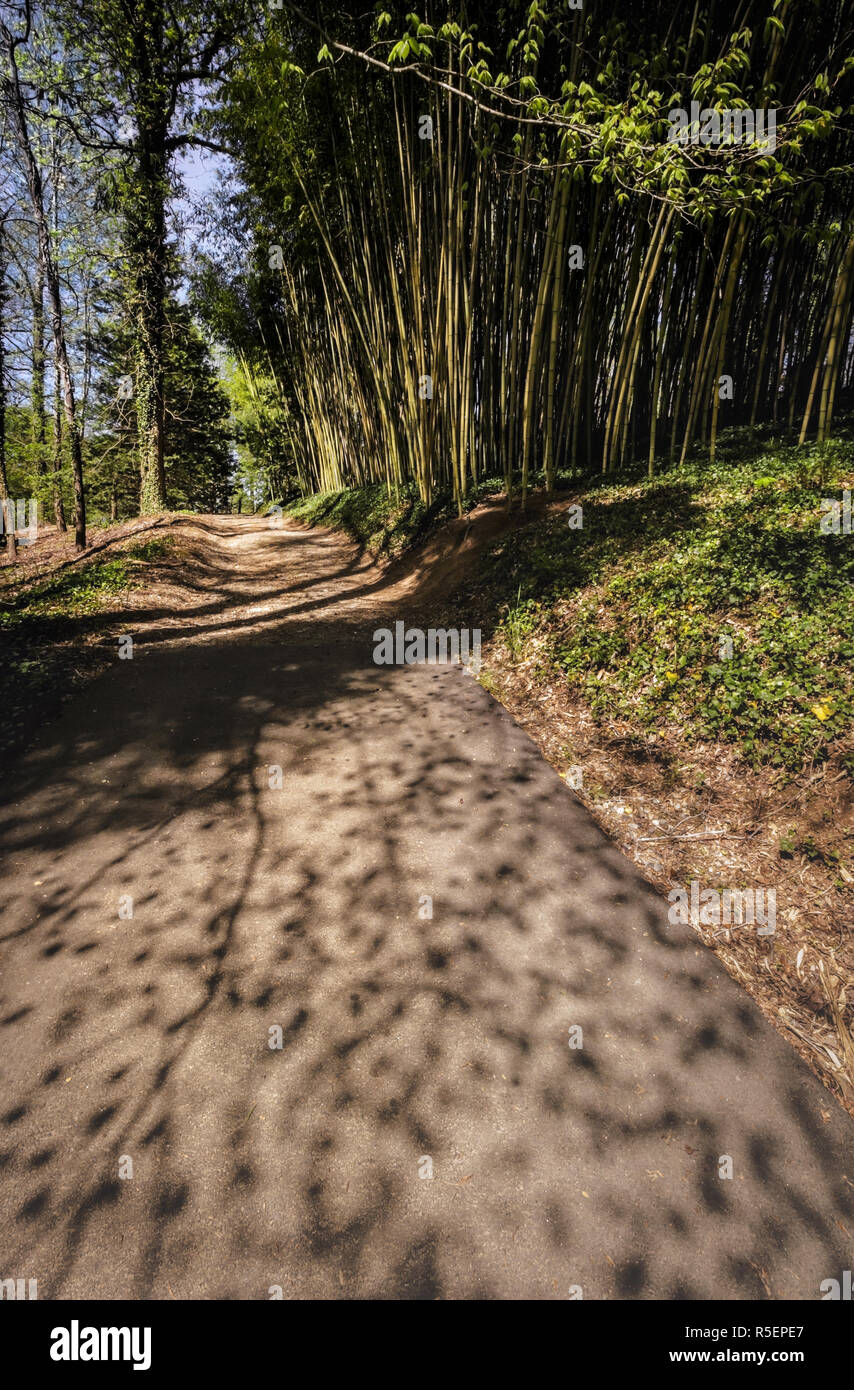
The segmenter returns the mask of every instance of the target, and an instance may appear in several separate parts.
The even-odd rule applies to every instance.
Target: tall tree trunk
[[[5,223],[6,215],[0,221],[0,514],[3,523],[0,529],[5,531],[7,539],[7,552],[10,563],[14,563],[17,558],[15,503],[9,496],[6,462],[6,391],[4,338],[6,293]]]
[[[54,377],[53,404],[53,440],[52,485],[55,524],[60,532],[65,533],[67,529],[62,481],[63,455],[62,394],[61,377],[58,360],[54,351],[53,373]],[[59,246],[59,164],[56,131],[51,134],[51,169],[53,246]]]
[[[35,455],[36,474],[43,478],[48,472],[46,449],[45,374],[46,359],[45,342],[44,295],[44,270],[39,257],[35,283],[31,290],[32,306],[31,383],[31,405],[32,437]]]
[[[59,531],[63,532],[67,531],[67,526],[62,489],[61,476],[63,460],[62,390],[60,373],[58,363],[54,360],[54,396],[53,419],[53,498],[55,523]]]
[[[822,443],[829,436],[841,351],[842,329],[847,319],[847,310],[852,278],[854,274],[854,235],[849,240],[836,288],[834,309],[828,343],[827,360],[823,378],[817,438]]]
[[[140,475],[140,513],[153,514],[166,508],[164,357],[165,308],[167,276],[166,205],[168,194],[169,85],[163,71],[166,21],[164,0],[133,0],[128,6],[128,72],[133,90],[133,113],[137,127],[135,164],[130,173],[124,210],[129,279],[129,313],[135,337],[135,403],[137,416]]]
[[[137,418],[140,473],[140,514],[145,515],[164,510],[166,506],[165,459],[164,333],[165,323],[166,266],[165,178],[166,164],[165,147],[166,127],[147,131],[146,147],[141,153],[126,219],[131,291],[131,318],[135,334],[135,402]]]
[[[9,104],[16,136],[25,171],[32,211],[38,234],[39,251],[49,298],[55,357],[61,378],[65,418],[70,440],[75,506],[74,510],[75,542],[78,551],[86,546],[86,524],[81,442],[76,420],[74,387],[68,359],[58,278],[44,206],[42,177],[32,149],[16,59],[17,42],[0,19],[0,35],[9,64],[10,76],[3,75],[2,87]]]

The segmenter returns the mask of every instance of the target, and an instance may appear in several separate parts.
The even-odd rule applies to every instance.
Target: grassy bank
[[[389,491],[382,483],[359,489],[317,494],[285,506],[286,513],[307,526],[327,526],[342,530],[377,557],[395,558],[414,546],[438,526],[458,515],[458,509],[450,493],[438,495],[429,506],[424,506],[414,482]],[[463,511],[469,511],[484,497],[498,493],[503,485],[496,479],[482,483],[465,501]]]
[[[676,468],[654,479],[610,485],[596,480],[577,494],[582,514],[533,524],[504,538],[487,556],[471,595],[514,659],[536,658],[536,670],[556,674],[583,697],[594,719],[618,720],[653,737],[675,728],[688,743],[714,741],[733,745],[747,763],[797,769],[826,755],[830,746],[851,729],[854,658],[854,535],[822,533],[823,502],[854,486],[854,445],[845,439],[806,451],[789,448],[752,448],[737,437],[722,447],[717,461]]]

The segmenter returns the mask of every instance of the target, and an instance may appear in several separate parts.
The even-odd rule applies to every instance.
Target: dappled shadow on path
[[[564,1297],[576,1285],[590,1298],[819,1297],[819,1282],[851,1264],[851,1123],[689,930],[669,925],[664,904],[598,828],[512,720],[460,669],[375,667],[369,628],[393,613],[374,604],[373,576],[350,551],[302,536],[259,538],[254,572],[202,576],[215,608],[187,615],[108,674],[40,740],[6,786],[0,831],[5,848],[0,994],[2,1077],[0,1223],[3,1276],[39,1277],[39,1297],[266,1298],[272,1285],[292,1297]],[[568,1047],[570,1028],[583,1028],[583,1048]],[[732,1157],[733,1179],[718,1176],[722,1156]],[[349,583],[352,627],[340,620]]]

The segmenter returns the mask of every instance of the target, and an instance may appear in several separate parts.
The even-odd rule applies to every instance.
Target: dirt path
[[[278,1285],[286,1297],[565,1297],[577,1286],[586,1298],[820,1298],[819,1283],[850,1267],[854,1218],[854,1126],[689,929],[667,925],[667,906],[605,837],[527,737],[467,673],[453,667],[375,667],[369,630],[401,618],[420,592],[412,578],[384,575],[341,537],[231,517],[186,524],[190,577],[129,615],[137,646],[48,728],[2,788],[3,916],[0,932],[0,1277],[38,1278],[39,1297],[264,1298]],[[569,1029],[581,1026],[584,1048],[569,1048]]]

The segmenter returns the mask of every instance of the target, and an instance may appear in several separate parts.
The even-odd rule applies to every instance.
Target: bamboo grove
[[[799,439],[828,438],[835,410],[854,390],[854,193],[851,116],[852,20],[843,0],[748,0],[738,4],[508,4],[499,12],[376,14],[369,28],[332,11],[319,20],[286,5],[246,47],[222,117],[244,181],[236,201],[247,231],[246,262],[231,276],[209,265],[199,276],[239,354],[248,392],[270,449],[274,489],[329,490],[376,481],[415,481],[425,503],[444,489],[460,499],[483,478],[502,477],[509,494],[591,467],[610,473],[642,461],[651,471],[700,447],[714,457],[718,433],[728,425],[769,423]],[[776,146],[683,144],[668,138],[668,113],[695,100],[704,108],[776,111]]]

